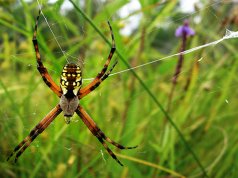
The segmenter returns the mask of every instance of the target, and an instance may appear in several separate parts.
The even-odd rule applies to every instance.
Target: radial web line
[[[48,22],[48,21],[44,14],[42,10],[42,6],[39,2],[39,0],[37,0],[38,6],[44,19],[50,30],[53,36],[53,38],[54,38],[62,53],[65,57],[67,62],[68,63],[69,63],[66,53],[62,48],[55,35],[49,23]]]

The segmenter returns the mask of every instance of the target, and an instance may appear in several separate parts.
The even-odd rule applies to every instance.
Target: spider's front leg
[[[60,105],[58,105],[50,111],[35,127],[25,139],[16,146],[14,150],[9,156],[7,159],[7,162],[16,152],[15,161],[16,162],[18,158],[33,141],[39,134],[43,132],[56,117],[61,113],[62,109],[61,110]]]
[[[86,86],[87,87],[82,88],[78,94],[78,98],[80,99],[82,98],[98,87],[104,79],[105,80],[110,74],[110,73],[113,69],[117,63],[117,61],[113,64],[112,68],[107,72],[106,72],[107,70],[114,53],[115,53],[116,48],[115,44],[114,35],[109,20],[108,23],[110,30],[112,41],[112,46],[110,52],[102,70],[100,71],[93,81]]]
[[[105,140],[115,146],[120,149],[132,149],[137,147],[138,146],[130,147],[126,147],[112,140],[106,136],[96,124],[93,120],[81,106],[79,105],[77,110],[75,112],[77,113],[84,123],[92,133],[93,135],[97,137],[97,138],[102,144],[107,151],[111,156],[114,160],[115,159],[122,167],[123,165],[118,159],[116,156],[104,141]]]
[[[47,70],[43,64],[41,60],[41,56],[39,50],[39,48],[36,36],[37,35],[37,31],[38,23],[41,11],[39,11],[39,15],[37,17],[34,30],[33,39],[32,39],[36,55],[37,63],[37,68],[43,79],[47,86],[59,97],[61,97],[62,93],[61,89],[53,80],[49,74]]]
[[[81,89],[79,92],[78,98],[80,99],[82,98],[93,91],[94,90],[108,77],[116,65],[117,63],[117,61],[116,61],[108,72],[105,73],[101,78],[94,82],[94,84],[87,89],[85,90],[86,89]]]

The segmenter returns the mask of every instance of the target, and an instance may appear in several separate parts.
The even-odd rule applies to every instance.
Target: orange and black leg
[[[7,162],[16,152],[15,161],[16,162],[18,158],[33,141],[39,134],[43,132],[56,117],[60,114],[62,110],[61,111],[60,105],[58,105],[50,111],[35,127],[30,133],[20,144],[16,146],[14,150],[9,156],[7,159]]]
[[[105,140],[115,146],[120,149],[132,149],[137,147],[138,146],[130,147],[126,147],[112,140],[105,135],[96,124],[93,120],[81,106],[80,105],[76,111],[76,112],[82,120],[84,123],[92,133],[93,135],[97,137],[97,138],[102,144],[107,151],[111,156],[114,160],[115,159],[122,167],[123,165],[118,159],[116,156],[104,141]]]
[[[39,14],[36,20],[35,28],[34,30],[33,39],[32,39],[36,55],[37,63],[37,68],[43,79],[47,86],[55,93],[60,97],[62,94],[61,88],[55,83],[49,74],[47,70],[43,64],[41,60],[41,56],[39,50],[39,48],[36,36],[37,35],[37,31],[38,23],[41,11],[39,11]]]
[[[94,85],[92,85],[88,88],[86,90],[84,89],[80,90],[79,93],[78,98],[81,99],[88,94],[97,88],[110,74],[112,70],[113,70],[117,63],[117,60],[113,65],[111,69],[104,74],[101,78],[96,81],[95,81]]]
[[[93,81],[86,86],[87,87],[82,88],[80,92],[79,91],[79,96],[77,97],[81,98],[88,94],[92,87],[93,88],[97,88],[101,82],[98,81],[102,80],[102,79],[104,75],[106,79],[110,73],[109,71],[108,75],[106,72],[107,70],[114,53],[116,49],[115,44],[114,36],[111,25],[110,24],[108,20],[108,24],[110,29],[112,41],[112,46],[108,57],[105,63],[103,68],[98,74]],[[110,71],[114,68],[117,63],[117,61],[113,66]]]

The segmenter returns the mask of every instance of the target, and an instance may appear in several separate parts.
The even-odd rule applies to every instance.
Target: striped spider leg
[[[7,161],[15,154],[16,154],[15,158],[15,162],[16,162],[18,158],[33,141],[39,134],[43,132],[56,117],[60,114],[62,110],[59,104],[49,112],[35,127],[35,128],[31,130],[30,134],[21,142],[16,146],[14,150],[9,156],[7,159]]]
[[[76,112],[81,119],[88,128],[92,133],[99,140],[110,155],[114,159],[121,165],[123,164],[117,159],[116,155],[112,152],[108,146],[105,141],[106,141],[120,149],[131,149],[137,147],[125,147],[115,142],[109,138],[98,128],[96,124],[93,120],[79,104],[79,100],[91,92],[95,89],[108,77],[115,66],[117,62],[114,63],[112,67],[108,70],[109,64],[116,49],[113,35],[112,28],[109,22],[108,23],[110,29],[112,40],[112,47],[108,58],[105,63],[103,68],[93,81],[82,89],[81,90],[82,82],[82,72],[80,66],[73,63],[69,63],[64,66],[61,76],[60,81],[60,86],[57,85],[52,79],[47,70],[42,63],[38,45],[37,38],[36,38],[38,22],[41,11],[40,10],[36,22],[33,37],[33,43],[36,54],[37,64],[37,68],[44,81],[49,88],[60,98],[59,104],[54,108],[41,120],[24,140],[18,144],[10,155],[7,159],[8,160],[14,155],[16,154],[15,159],[15,163],[21,155],[29,146],[38,135],[43,132],[58,115],[63,112],[65,119],[66,124],[69,124],[74,113]]]
[[[94,136],[98,137],[97,138],[102,144],[107,151],[111,156],[114,159],[122,166],[124,165],[122,164],[104,141],[105,140],[115,146],[120,149],[132,149],[138,147],[136,146],[132,147],[128,147],[122,146],[123,145],[117,143],[106,136],[100,129],[93,120],[81,106],[79,105],[77,110],[75,111]]]
[[[101,70],[92,82],[90,83],[85,87],[81,89],[78,95],[79,100],[88,94],[92,91],[96,89],[101,83],[104,80],[110,75],[110,73],[116,65],[117,64],[117,60],[113,65],[112,68],[106,73],[107,70],[110,62],[116,49],[115,43],[114,36],[112,29],[109,20],[108,23],[110,30],[112,42],[112,46],[110,52],[102,70]]]
[[[48,71],[43,64],[41,60],[41,56],[39,50],[39,48],[36,36],[37,35],[37,31],[38,23],[41,11],[40,9],[39,11],[39,15],[37,17],[34,30],[33,38],[32,40],[34,47],[36,55],[37,63],[37,68],[43,79],[43,80],[50,89],[59,97],[61,97],[62,93],[62,91],[60,87],[55,83],[49,74]]]

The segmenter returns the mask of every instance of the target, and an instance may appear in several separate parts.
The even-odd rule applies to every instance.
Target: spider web
[[[128,72],[131,70],[133,70],[145,67],[148,65],[151,65],[158,62],[165,60],[177,60],[176,58],[172,58],[176,56],[184,55],[197,51],[204,48],[214,46],[224,41],[225,40],[233,39],[238,37],[238,31],[232,31],[228,29],[225,29],[224,34],[225,32],[225,35],[219,39],[215,40],[216,41],[209,42],[205,44],[186,50],[182,52],[177,53],[150,61],[143,64],[139,64],[139,65],[116,72],[112,72],[109,76],[110,77],[116,75],[122,74],[123,73]],[[51,32],[56,42],[62,53],[65,57],[66,60],[69,64],[68,57],[70,57],[76,59],[78,59],[78,57],[70,55],[64,50],[63,50],[54,33],[43,12],[42,6],[39,0],[37,0],[38,6],[39,8],[42,12],[41,13]],[[207,7],[202,8],[202,10],[195,12],[192,14],[190,15],[193,15],[203,10],[215,5],[223,2],[228,3],[229,3],[229,1],[223,0],[219,1],[218,1]],[[95,78],[86,78],[82,79],[85,81],[89,80],[90,81],[94,79]],[[182,19],[187,18],[185,17],[182,18],[177,21],[179,21]],[[200,61],[204,58],[201,58],[197,60]]]

